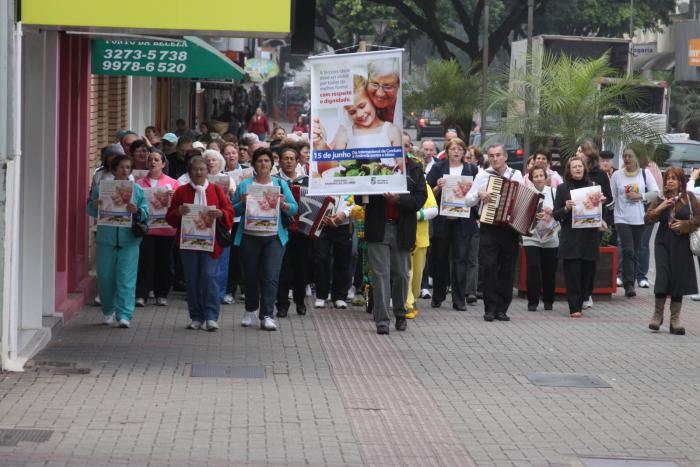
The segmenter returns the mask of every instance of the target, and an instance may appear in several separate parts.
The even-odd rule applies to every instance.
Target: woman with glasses
[[[396,59],[373,60],[368,63],[367,93],[375,108],[380,120],[395,123],[394,120],[395,109],[400,87],[400,71]]]

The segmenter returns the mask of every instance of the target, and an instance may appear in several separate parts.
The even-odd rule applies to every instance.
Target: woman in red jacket
[[[219,328],[218,321],[220,304],[217,274],[218,261],[224,249],[220,243],[219,235],[217,232],[213,252],[198,251],[179,249],[186,281],[188,309],[191,321],[187,327],[189,329],[203,329],[209,331],[215,331]],[[183,185],[175,191],[166,219],[170,225],[177,228],[180,235],[182,217],[190,211],[189,204],[209,206],[208,216],[223,226],[229,232],[232,226],[234,213],[230,201],[222,189],[215,184],[208,182],[208,173],[206,161],[202,157],[196,156],[188,162],[188,171],[190,183]]]
[[[257,135],[260,141],[266,141],[268,135],[270,131],[270,127],[267,118],[260,107],[258,107],[255,112],[255,113],[251,118],[248,125],[248,131]]]

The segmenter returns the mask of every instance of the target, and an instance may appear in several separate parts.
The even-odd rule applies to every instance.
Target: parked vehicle
[[[700,167],[700,142],[693,140],[687,139],[685,140],[672,140],[659,144],[656,148],[654,154],[654,159],[659,162],[662,170],[668,167],[678,167],[683,168],[686,173],[689,173],[692,168]]]
[[[415,122],[416,122],[415,126],[417,130],[417,139],[419,140],[425,137],[441,137],[444,135],[444,131],[442,119],[434,112],[430,111],[424,111],[416,117]]]

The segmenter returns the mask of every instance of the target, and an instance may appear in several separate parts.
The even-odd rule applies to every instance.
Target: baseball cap
[[[612,151],[608,151],[605,150],[601,151],[600,152],[600,156],[602,159],[606,159],[609,160],[614,158],[614,154]]]
[[[193,141],[192,148],[195,149],[200,149],[205,150],[206,148],[207,147],[203,143],[199,141],[195,141],[194,143]]]
[[[161,139],[173,144],[177,143],[178,139],[178,137],[173,133],[166,133],[161,138]]]

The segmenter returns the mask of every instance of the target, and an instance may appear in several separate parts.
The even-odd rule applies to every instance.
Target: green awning
[[[152,76],[178,78],[223,79],[242,80],[245,72],[235,63],[211,45],[197,37],[185,35],[182,40],[155,41],[151,40],[112,40],[94,39],[92,49],[92,73],[98,75]]]

